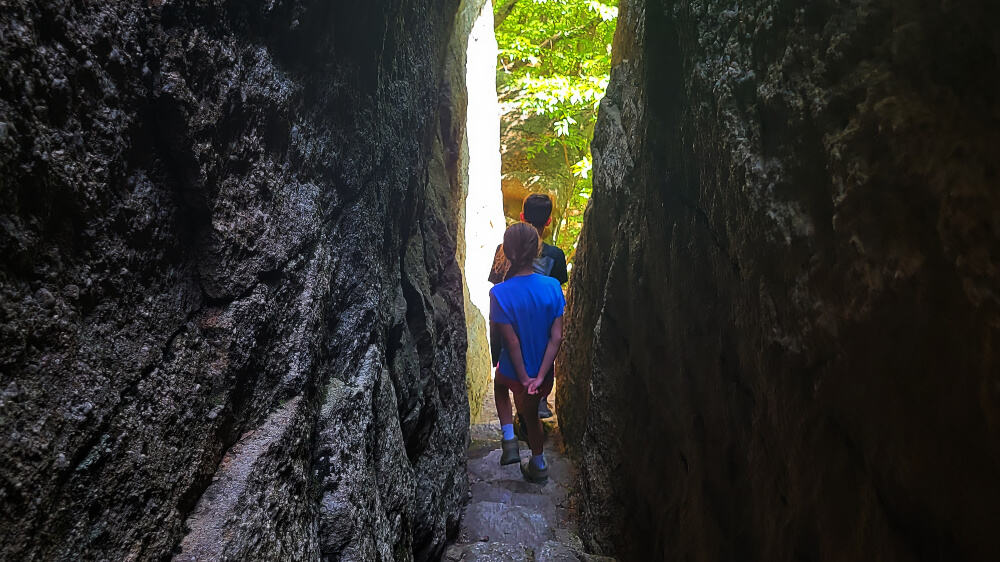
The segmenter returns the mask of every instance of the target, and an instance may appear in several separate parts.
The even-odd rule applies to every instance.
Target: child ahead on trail
[[[561,285],[568,281],[568,275],[565,255],[560,248],[543,242],[540,251],[533,264],[535,272],[557,279]],[[552,201],[549,196],[541,194],[529,194],[523,202],[520,217],[521,221],[533,225],[541,238],[545,229],[551,222]],[[509,262],[505,260],[502,251],[502,245],[497,245],[493,266],[488,278],[491,283],[496,284],[504,280],[509,271]]]
[[[540,251],[540,240],[537,230],[529,224],[519,223],[508,228],[504,235],[503,252],[510,265],[505,281],[494,286],[490,291],[490,323],[504,340],[494,382],[495,401],[503,432],[501,466],[520,461],[517,439],[514,434],[509,391],[513,393],[515,404],[522,415],[532,453],[531,460],[521,463],[521,472],[531,482],[546,482],[548,472],[543,453],[544,436],[538,412],[539,399],[551,390],[553,382],[552,365],[561,341],[562,319],[565,302],[559,282],[554,278],[535,273],[533,264]]]
[[[561,284],[568,282],[568,276],[565,255],[562,250],[555,246],[542,243],[540,254],[534,259],[533,268],[536,273],[554,278]],[[541,238],[544,230],[551,222],[552,200],[548,195],[532,194],[525,198],[520,216],[521,221],[533,225]],[[497,247],[493,264],[488,280],[495,285],[505,280],[510,271],[510,263],[504,256],[501,245]],[[502,344],[500,335],[491,330],[491,352],[493,364],[495,367],[499,360]],[[539,414],[541,418],[550,418],[553,414],[549,408],[546,394],[539,399]]]

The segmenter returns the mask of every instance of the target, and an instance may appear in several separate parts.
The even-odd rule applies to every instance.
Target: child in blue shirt
[[[529,194],[522,203],[521,221],[533,225],[541,238],[545,229],[552,221],[552,200],[547,194]],[[535,272],[555,278],[561,284],[568,282],[568,275],[565,255],[560,248],[542,242],[540,254],[535,258],[533,265]],[[502,245],[497,245],[494,260],[488,279],[495,285],[505,280],[510,273],[510,265],[503,254]],[[492,362],[495,367],[499,360],[502,347],[502,338],[491,328],[490,337]],[[543,419],[554,416],[547,403],[547,395],[543,395],[539,401],[539,416]]]
[[[504,340],[494,383],[495,401],[503,432],[501,465],[520,461],[516,437],[513,431],[513,416],[510,400],[511,391],[518,410],[523,416],[533,456],[530,461],[521,464],[521,471],[527,480],[540,483],[547,481],[547,468],[543,454],[544,436],[538,412],[539,400],[551,390],[553,382],[552,365],[561,342],[562,317],[566,303],[559,283],[556,279],[534,272],[533,264],[540,251],[540,240],[536,229],[527,223],[518,223],[508,228],[504,236],[503,251],[511,266],[505,281],[494,286],[490,292],[490,323]]]

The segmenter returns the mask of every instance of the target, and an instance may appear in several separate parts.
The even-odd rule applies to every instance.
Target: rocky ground
[[[444,552],[443,561],[450,562],[471,560],[486,561],[612,561],[612,558],[587,554],[577,533],[573,510],[573,484],[576,475],[572,462],[565,454],[557,416],[545,421],[547,437],[545,454],[549,465],[549,479],[545,486],[524,481],[517,464],[499,465],[501,432],[492,401],[488,396],[482,410],[493,414],[493,421],[475,424],[470,428],[470,445],[468,451],[468,467],[470,486],[470,499],[465,509],[457,541]],[[520,442],[522,459],[530,455],[527,443]]]

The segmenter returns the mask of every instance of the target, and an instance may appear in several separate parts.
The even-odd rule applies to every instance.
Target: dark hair
[[[544,229],[551,215],[553,204],[551,199],[548,195],[542,194],[530,194],[524,200],[522,206],[522,211],[525,222],[534,226],[540,231]]]
[[[505,232],[503,242],[503,252],[506,258],[511,264],[510,272],[520,271],[529,266],[538,255],[541,247],[540,240],[537,230],[529,224],[523,223],[516,223],[508,228]]]

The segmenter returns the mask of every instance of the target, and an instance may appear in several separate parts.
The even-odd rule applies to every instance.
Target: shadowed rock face
[[[456,526],[466,489],[464,446],[468,421],[462,288],[456,253],[465,102],[455,82],[464,76],[464,60],[446,63],[449,40],[472,25],[456,18],[459,0],[440,2],[210,2],[155,1],[106,3],[10,2],[0,15],[0,367],[0,559],[315,559],[435,558]]]
[[[602,104],[594,146],[596,179],[574,270],[558,396],[561,424],[579,452],[586,539],[629,560],[994,560],[1000,558],[995,530],[1000,526],[1000,364],[996,351],[1000,334],[1000,191],[996,188],[1000,146],[998,7],[984,0],[935,4],[906,0],[864,2],[696,1],[629,2],[620,17],[610,91]]]

